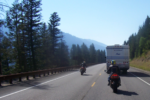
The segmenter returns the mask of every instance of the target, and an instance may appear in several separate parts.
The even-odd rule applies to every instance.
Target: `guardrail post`
[[[12,84],[12,79],[11,80],[10,78],[9,83]]]
[[[45,76],[45,71],[43,75]]]
[[[39,74],[39,77],[41,77],[41,74]]]
[[[53,71],[51,71],[51,74],[53,74]]]
[[[29,76],[26,76],[27,80],[29,80]]]
[[[49,75],[49,70],[47,74]]]
[[[35,75],[33,75],[34,80],[35,79]]]
[[[22,80],[22,78],[20,76],[19,79],[20,83]]]

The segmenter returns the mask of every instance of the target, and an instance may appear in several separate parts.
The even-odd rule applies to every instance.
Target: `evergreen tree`
[[[41,7],[40,9],[41,1],[39,0],[24,0],[20,3],[18,3],[18,0],[15,0],[14,4],[13,5],[7,13],[7,26],[9,29],[10,33],[8,33],[8,35],[13,43],[14,49],[13,49],[15,53],[14,52],[14,56],[16,63],[16,68],[18,71],[19,72],[31,70],[35,70],[39,67],[35,64],[39,61],[36,59],[37,54],[35,54],[37,50],[39,47],[38,41],[39,31],[36,31],[39,29],[41,14],[40,16]]]
[[[87,62],[89,62],[90,58],[88,47],[83,43],[81,46],[82,57],[82,61],[83,60]]]
[[[3,25],[3,21],[0,20],[0,76],[2,73],[2,64],[1,66],[2,58],[2,44],[3,32],[1,29],[2,25]]]
[[[77,61],[77,46],[74,44],[73,44],[70,51],[71,64],[72,65],[76,65],[77,64],[76,59]]]
[[[102,59],[101,58],[100,50],[97,50],[96,53],[96,63],[100,63]]]
[[[52,54],[51,54],[53,62],[53,63],[56,67],[57,63],[57,59],[58,60],[57,56],[54,56],[58,53],[58,49],[61,38],[62,40],[62,35],[59,29],[58,30],[58,26],[61,24],[59,23],[60,19],[57,13],[57,12],[55,12],[52,14],[51,15],[48,25],[49,23],[48,29],[49,35],[50,33],[51,41],[51,48]]]
[[[127,42],[125,40],[123,45],[127,45]]]
[[[39,25],[41,24],[40,19],[41,21],[41,15],[40,10],[41,12],[41,6],[40,8],[41,4],[41,0],[26,0],[28,1],[29,9],[28,8],[29,12],[28,11],[29,17],[28,15],[29,19],[29,31],[28,29],[30,39],[30,43],[32,58],[33,66],[33,70],[36,70],[37,69],[36,60],[36,56],[35,52],[38,47],[37,48],[38,44],[36,44],[37,40],[37,36],[38,34],[37,30],[39,29]]]
[[[2,63],[3,71],[2,69],[4,75],[5,74],[10,74],[12,69],[11,70],[12,66],[8,66],[10,65],[12,61],[12,57],[11,56],[13,52],[12,53],[12,48],[11,43],[9,39],[5,37],[3,37],[1,49],[2,57]]]
[[[95,63],[96,61],[96,52],[93,42],[90,46],[89,50],[90,56],[90,61],[91,63]]]
[[[77,44],[77,48],[76,52],[77,56],[77,64],[81,64],[83,60],[82,58],[82,54],[80,46]]]
[[[38,42],[39,48],[36,50],[37,58],[38,61],[37,64],[39,66],[38,69],[50,68],[52,66],[48,66],[52,64],[51,59],[51,40],[50,42],[51,39],[49,33],[48,35],[47,25],[44,23],[43,22],[39,30],[39,34],[37,44]]]
[[[130,47],[130,58],[133,59],[133,58],[141,56],[142,54],[146,54],[149,49],[150,51],[150,26],[149,22],[150,24],[150,19],[148,15],[147,18],[146,18],[144,23],[143,26],[140,26],[137,34],[132,34],[129,38],[127,42],[127,43]]]
[[[58,64],[59,62],[58,66],[60,67],[64,67],[69,66],[69,54],[68,47],[65,43],[65,41],[61,40],[61,42],[59,46],[59,52],[58,55],[59,57],[59,61]]]
[[[19,31],[19,24],[20,18],[19,20],[20,16],[20,12],[19,7],[20,9],[20,3],[19,5],[18,0],[15,0],[14,4],[13,2],[13,7],[11,7],[9,11],[8,11],[6,16],[7,18],[6,17],[7,22],[7,26],[9,29],[10,34],[9,32],[8,35],[10,39],[11,42],[12,40],[14,48],[13,50],[14,54],[14,58],[16,59],[14,59],[16,62],[16,67],[18,67],[18,68],[21,72],[22,67],[21,69],[22,65],[21,67],[21,57],[22,59],[21,54],[21,38],[20,40],[21,35]]]

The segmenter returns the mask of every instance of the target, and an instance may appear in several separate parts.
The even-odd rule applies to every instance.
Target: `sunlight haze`
[[[133,33],[137,33],[139,26],[143,25],[144,20],[145,21],[146,17],[150,15],[150,5],[149,7],[150,1],[148,0],[143,0],[145,1],[139,0],[89,0],[42,0],[42,21],[46,22],[47,23],[51,14],[56,11],[61,19],[59,29],[63,32],[68,33],[77,37],[85,39],[91,39],[103,43],[107,45],[120,44],[122,45],[125,40],[128,40],[129,36]],[[15,0],[6,0],[10,7],[13,1]]]

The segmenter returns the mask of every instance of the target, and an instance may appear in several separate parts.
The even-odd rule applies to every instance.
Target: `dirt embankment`
[[[150,50],[146,55],[142,55],[142,56],[134,59],[130,61],[130,66],[138,68],[145,70],[150,71]]]

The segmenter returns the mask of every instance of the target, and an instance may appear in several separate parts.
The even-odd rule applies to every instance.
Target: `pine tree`
[[[86,63],[88,63],[90,59],[88,47],[83,43],[81,46],[82,58],[85,62],[86,60]]]
[[[2,73],[2,64],[1,66],[2,58],[2,44],[3,32],[1,29],[2,25],[3,25],[3,21],[0,20],[0,76]]]
[[[6,15],[7,19],[6,17],[7,22],[7,26],[9,29],[10,34],[9,32],[8,35],[10,39],[11,42],[12,40],[14,48],[13,51],[14,49],[14,57],[16,61],[16,68],[17,66],[20,71],[21,69],[21,46],[20,42],[21,44],[21,38],[20,40],[21,35],[19,31],[19,24],[20,18],[19,20],[20,16],[20,13],[19,15],[20,11],[19,9],[20,7],[20,3],[19,5],[18,0],[15,0],[14,4],[13,2],[13,8],[12,6],[8,12],[7,13],[7,17]]]
[[[77,46],[74,44],[73,44],[70,51],[71,64],[72,65],[76,65],[77,63]]]
[[[8,26],[10,33],[9,31],[8,35],[13,43],[14,49],[13,49],[15,53],[14,52],[14,57],[16,61],[16,68],[18,71],[19,72],[32,70],[36,70],[38,67],[36,64],[36,62],[38,62],[36,58],[37,55],[38,54],[36,50],[39,48],[38,41],[39,31],[36,31],[39,29],[41,14],[40,16],[41,7],[40,9],[41,1],[39,0],[24,0],[20,3],[18,3],[18,0],[15,0],[14,4],[13,5],[7,13],[7,28]],[[37,54],[35,54],[36,51]]]
[[[52,52],[51,47],[51,41],[50,34],[48,34],[47,25],[44,23],[42,23],[42,25],[40,29],[39,39],[38,39],[40,47],[40,48],[37,49],[38,56],[37,54],[38,62],[36,63],[40,66],[44,66],[43,67],[39,67],[39,69],[48,68],[52,67],[50,66],[48,66],[52,64],[51,59],[52,59],[51,56],[52,53],[51,50]]]
[[[80,46],[77,44],[76,55],[77,53],[77,63],[78,65],[81,64],[82,60],[83,62],[82,55],[82,54]]]
[[[10,42],[9,38],[5,37],[3,37],[1,50],[2,56],[2,63],[3,71],[2,69],[3,73],[4,74],[8,74],[12,73],[11,70],[11,68],[14,66],[8,66],[10,65],[12,61],[12,57],[11,56],[13,52],[12,53],[12,49],[11,40]]]
[[[90,46],[89,50],[90,56],[90,61],[91,63],[95,63],[96,61],[96,52],[93,42]]]
[[[58,52],[58,48],[61,38],[62,40],[62,35],[59,29],[58,28],[59,24],[60,26],[59,20],[60,22],[60,19],[57,13],[58,12],[55,12],[52,14],[51,15],[48,25],[49,23],[48,29],[49,35],[50,33],[51,43],[51,48],[52,54],[50,55],[54,58],[52,58],[54,66],[57,66],[57,60],[58,60],[57,56],[55,56]]]
[[[100,63],[102,59],[101,58],[100,50],[97,50],[96,53],[96,63]]]
[[[132,34],[129,38],[127,42],[127,43],[130,47],[130,58],[133,59],[133,58],[141,56],[142,54],[146,54],[147,51],[150,50],[150,34],[149,36],[150,30],[150,26],[149,22],[150,24],[150,19],[148,15],[147,18],[145,20],[144,24],[141,26],[140,26],[137,34]]]
[[[124,41],[123,45],[127,45],[127,43],[128,42]]]
[[[69,55],[68,46],[66,45],[64,40],[61,40],[59,47],[59,51],[58,55],[59,57],[59,61],[58,64],[59,62],[58,66],[61,67],[69,66]]]
[[[37,41],[37,37],[38,33],[37,31],[39,28],[39,26],[41,23],[40,19],[41,21],[41,15],[40,10],[41,12],[41,6],[40,8],[41,4],[41,0],[26,0],[28,1],[29,9],[28,8],[29,13],[28,11],[29,17],[28,15],[29,19],[29,28],[28,32],[29,32],[30,43],[32,58],[33,66],[33,70],[36,70],[37,69],[36,60],[36,53],[35,55],[36,48],[38,48],[36,43]]]

